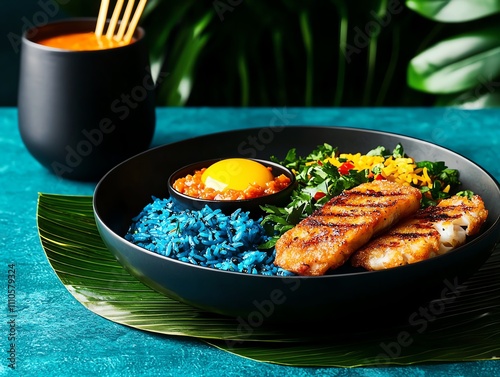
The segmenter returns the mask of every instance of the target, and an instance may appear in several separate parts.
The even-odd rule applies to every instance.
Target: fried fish
[[[356,267],[363,267],[368,270],[379,270],[391,268],[422,261],[447,252],[465,243],[467,237],[478,233],[482,225],[486,220],[488,213],[480,196],[476,195],[469,199],[463,196],[455,196],[441,201],[438,205],[419,210],[416,214],[379,237],[374,239],[354,253],[351,260],[352,265]]]
[[[301,275],[322,275],[328,271],[344,264],[355,251],[366,243],[374,236],[387,229],[401,219],[413,214],[417,211],[420,205],[421,193],[417,188],[388,181],[381,180],[362,184],[333,198],[322,207],[281,236],[276,243],[276,253],[275,264],[285,269]]]

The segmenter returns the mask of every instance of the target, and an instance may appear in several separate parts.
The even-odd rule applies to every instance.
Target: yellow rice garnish
[[[427,168],[418,168],[415,162],[412,158],[404,157],[395,158],[391,156],[386,159],[381,156],[373,156],[358,154],[341,154],[337,157],[333,156],[327,159],[333,166],[340,167],[346,160],[354,165],[354,169],[360,171],[368,169],[371,173],[375,169],[380,171],[381,178],[391,181],[420,187],[427,186],[432,189],[433,182],[428,173]],[[443,191],[447,192],[451,188],[447,187]]]

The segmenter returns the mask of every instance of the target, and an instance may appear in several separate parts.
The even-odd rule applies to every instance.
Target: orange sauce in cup
[[[109,39],[104,36],[98,38],[94,32],[85,32],[83,33],[75,33],[55,36],[38,41],[38,43],[45,46],[67,50],[78,51],[87,51],[109,49],[126,45],[127,43],[123,41],[117,41],[113,39]]]

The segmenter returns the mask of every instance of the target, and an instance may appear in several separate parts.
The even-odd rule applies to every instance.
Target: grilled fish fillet
[[[330,269],[336,268],[345,263],[352,253],[365,244],[375,235],[385,230],[401,219],[415,213],[420,205],[421,194],[419,190],[408,185],[403,185],[387,181],[381,180],[362,184],[333,198],[322,207],[281,236],[276,243],[276,253],[275,264],[285,269],[300,275],[322,275]]]
[[[396,267],[428,259],[437,255],[443,254],[465,243],[467,237],[478,233],[482,225],[486,220],[488,213],[481,198],[476,195],[470,201],[467,197],[456,196],[443,200],[436,206],[432,206],[417,212],[415,216],[404,221],[383,235],[371,241],[355,253],[351,260],[352,265],[370,270],[378,270]]]

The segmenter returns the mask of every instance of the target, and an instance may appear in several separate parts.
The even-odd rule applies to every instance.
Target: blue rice
[[[294,274],[274,265],[275,250],[267,251],[258,250],[258,246],[267,241],[268,237],[260,224],[260,220],[253,220],[248,212],[237,210],[229,216],[222,213],[220,209],[212,209],[206,206],[201,210],[184,210],[178,207],[170,198],[162,199],[152,197],[153,201],[144,208],[139,215],[132,219],[132,224],[125,237],[129,241],[148,250],[170,258],[200,266],[215,268],[220,270],[254,274],[287,276]]]

